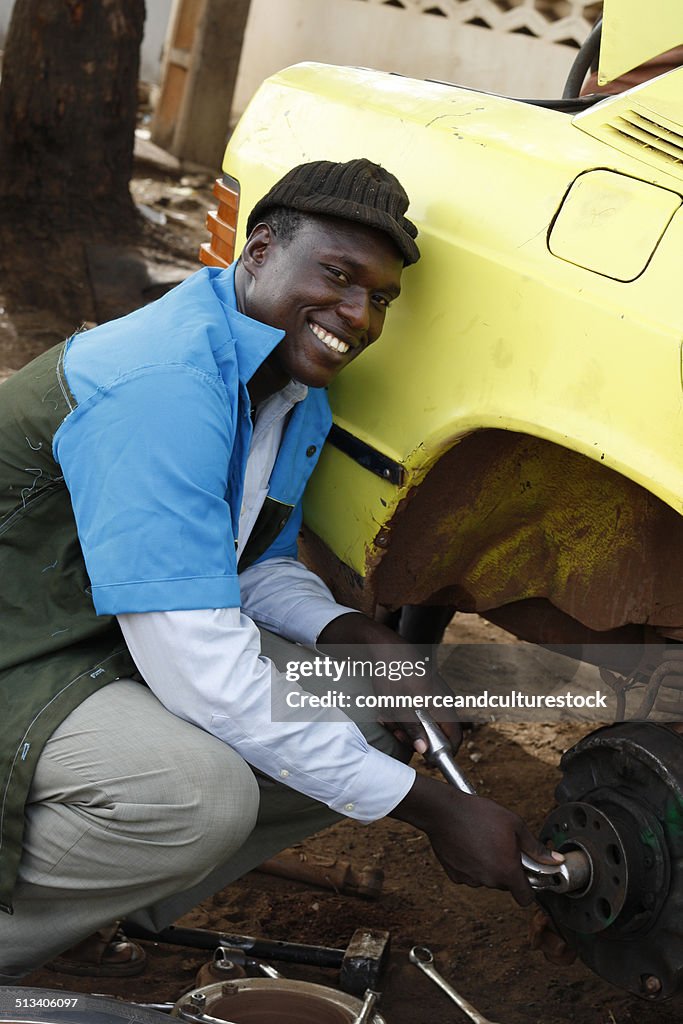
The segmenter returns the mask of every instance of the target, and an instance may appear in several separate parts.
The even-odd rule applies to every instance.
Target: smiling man
[[[345,164],[317,162],[296,167],[259,202],[248,220],[248,239],[237,264],[225,271],[203,269],[157,302],[112,323],[76,335],[18,372],[0,390],[0,696],[3,706],[0,865],[0,981],[12,981],[65,950],[60,966],[80,972],[133,973],[144,965],[140,948],[110,934],[87,940],[92,931],[131,914],[148,927],[160,928],[267,857],[344,815],[368,822],[389,814],[423,828],[452,880],[509,889],[521,904],[532,898],[519,858],[522,849],[541,860],[551,860],[517,817],[486,800],[465,796],[404,764],[412,750],[397,731],[372,722],[360,728],[340,711],[313,710],[306,723],[271,715],[271,700],[283,702],[295,687],[274,667],[306,654],[300,645],[397,642],[393,633],[352,609],[338,606],[328,588],[296,559],[302,495],[332,421],[324,386],[378,338],[405,266],[419,258],[405,192],[393,174],[362,158]],[[419,730],[406,727],[420,749]]]
[[[285,329],[285,337],[259,372],[259,381],[250,386],[250,392],[264,386],[268,369],[277,370],[270,386],[280,388],[292,378],[313,387],[324,387],[344,367],[380,336],[389,304],[399,295],[402,267],[417,261],[416,230],[404,215],[409,201],[398,182],[385,171],[365,160],[336,165],[323,161],[292,171],[253,208],[247,223],[249,239],[236,270],[235,285],[239,308],[265,323]]]

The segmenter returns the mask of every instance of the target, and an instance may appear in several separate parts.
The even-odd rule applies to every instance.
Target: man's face
[[[399,295],[403,262],[400,253],[385,233],[349,221],[326,218],[305,218],[290,241],[280,242],[266,225],[256,226],[243,253],[242,261],[247,272],[242,311],[257,320],[285,331],[285,336],[266,362],[269,372],[284,384],[291,378],[313,387],[324,387],[347,365],[379,337],[390,302]]]

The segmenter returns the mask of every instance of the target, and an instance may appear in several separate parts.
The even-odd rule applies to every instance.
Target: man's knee
[[[173,832],[176,841],[184,847],[183,855],[185,882],[191,882],[234,854],[246,842],[256,823],[259,804],[259,787],[252,771],[243,759],[230,748],[220,743],[202,757],[189,759],[183,774],[182,793],[169,809],[169,820],[166,827]]]
[[[27,845],[36,847],[35,873],[54,873],[56,850],[44,851],[37,816],[49,816],[61,830],[63,850],[76,853],[98,843],[108,859],[108,870],[116,873],[120,864],[133,864],[140,878],[179,884],[203,875],[246,841],[255,823],[259,800],[258,786],[250,768],[239,755],[220,740],[169,713],[144,686],[129,680],[122,680],[100,690],[78,707],[55,731],[42,753],[35,775],[29,805],[30,826],[27,832]]]

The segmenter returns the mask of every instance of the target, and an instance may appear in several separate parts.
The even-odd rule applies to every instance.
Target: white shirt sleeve
[[[357,726],[338,709],[311,709],[306,722],[287,720],[287,694],[302,688],[288,681],[260,651],[260,637],[254,622],[235,607],[222,609],[121,614],[118,619],[131,655],[151,690],[168,710],[223,740],[256,769],[348,816],[366,823],[384,816],[402,800],[414,783],[415,770],[371,747]]]
[[[259,625],[291,641],[313,647],[324,627],[339,616],[357,610],[337,603],[325,583],[302,563],[293,558],[279,557],[263,561],[249,567],[239,575],[242,610]]]

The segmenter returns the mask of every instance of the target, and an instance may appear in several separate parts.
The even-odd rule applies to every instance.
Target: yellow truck
[[[360,69],[304,64],[286,70],[266,81],[239,124],[225,153],[225,184],[240,193],[236,225],[215,214],[204,260],[229,260],[225,235],[243,237],[247,211],[287,168],[310,158],[345,159],[360,152],[398,173],[412,199],[410,214],[419,226],[423,260],[407,274],[381,342],[337,380],[330,392],[336,423],[310,490],[306,508],[306,552],[342,599],[371,612],[379,605],[446,604],[485,614],[531,639],[579,640],[617,630],[634,642],[647,632],[683,639],[683,296],[679,280],[683,233],[683,69],[573,113],[450,86]],[[657,0],[662,13],[668,9],[682,38],[683,22],[669,0]]]
[[[408,272],[381,341],[338,378],[330,392],[335,424],[306,498],[304,555],[343,601],[373,614],[379,606],[439,606],[479,613],[522,637],[543,644],[612,644],[612,661],[630,672],[633,646],[652,642],[668,653],[644,688],[644,707],[663,685],[683,707],[677,645],[683,634],[683,66],[615,95],[528,102],[372,70],[308,63],[286,69],[263,83],[229,141],[203,261],[227,265],[243,242],[247,212],[280,175],[300,161],[368,156],[397,174],[409,193],[423,259]],[[589,965],[607,979],[648,999],[666,998],[683,984],[683,738],[665,726],[630,722],[593,733],[565,756],[558,799],[564,812],[546,823],[546,837],[561,848],[586,850],[594,871],[583,892],[541,896],[558,927]],[[609,81],[683,41],[683,20],[677,0],[635,0],[605,0],[599,78]]]

